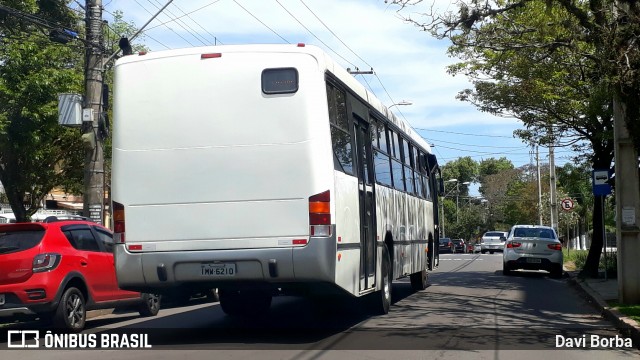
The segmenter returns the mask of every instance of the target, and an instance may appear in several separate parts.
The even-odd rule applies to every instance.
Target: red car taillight
[[[556,250],[561,251],[562,249],[562,245],[560,244],[547,244],[548,248],[552,250]]]
[[[330,190],[309,197],[309,210],[310,232],[310,236],[331,236],[331,224],[330,201]]]
[[[506,246],[508,248],[516,248],[521,246],[522,244],[523,243],[512,241],[510,242],[508,242]]]
[[[39,254],[34,257],[32,267],[32,271],[35,273],[40,272],[44,272],[52,270],[56,268],[60,262],[61,258],[61,254],[49,253],[45,253],[43,254]]]
[[[125,243],[125,214],[123,205],[114,201],[113,204],[114,233],[114,243]]]

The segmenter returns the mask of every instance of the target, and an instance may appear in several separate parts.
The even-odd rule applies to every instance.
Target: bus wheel
[[[237,290],[219,289],[218,294],[221,308],[228,316],[240,316],[244,317],[249,316],[257,316],[267,313],[270,307],[272,299],[272,295],[265,291]]]
[[[416,291],[420,291],[426,289],[428,285],[428,274],[426,270],[422,270],[422,271],[415,273],[411,274],[410,277],[411,285],[413,290]]]
[[[371,305],[373,313],[379,315],[383,315],[389,312],[391,301],[391,269],[388,250],[385,245],[382,252],[381,275],[381,279],[382,283],[381,290],[371,295]]]
[[[212,288],[205,292],[206,296],[206,299],[210,302],[218,302],[219,300],[218,288]]]

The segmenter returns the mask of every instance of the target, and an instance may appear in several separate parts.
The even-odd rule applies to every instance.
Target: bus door
[[[363,291],[375,287],[376,259],[376,239],[375,218],[374,185],[373,177],[374,175],[373,166],[372,145],[369,126],[367,122],[354,115],[354,125],[356,144],[355,152],[359,189],[360,242],[361,253],[360,266],[360,290]]]

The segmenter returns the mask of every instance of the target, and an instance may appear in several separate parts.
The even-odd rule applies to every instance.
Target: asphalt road
[[[90,320],[83,335],[101,337],[105,334],[146,333],[152,349],[143,350],[0,350],[0,357],[23,360],[39,360],[45,351],[47,359],[146,359],[208,358],[249,359],[301,359],[334,358],[375,359],[434,358],[445,359],[517,357],[522,358],[579,359],[640,358],[638,350],[614,346],[593,352],[592,345],[602,345],[602,339],[615,338],[617,334],[612,324],[602,319],[591,304],[564,279],[550,279],[545,272],[518,272],[513,276],[503,276],[501,272],[501,254],[443,254],[438,270],[430,274],[430,285],[426,290],[416,293],[412,291],[408,280],[393,283],[393,302],[390,314],[383,316],[369,316],[362,301],[337,301],[320,306],[304,299],[289,297],[275,298],[270,312],[266,317],[240,320],[226,317],[217,303],[198,303],[185,307],[163,309],[156,318],[141,318],[132,313],[105,316]],[[566,345],[573,345],[581,349],[570,348]]]

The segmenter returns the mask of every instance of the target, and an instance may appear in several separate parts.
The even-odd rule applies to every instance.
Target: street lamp
[[[458,217],[459,199],[459,185],[460,183],[456,181],[456,223],[460,222],[459,221]],[[462,183],[463,185],[467,185],[471,183],[467,181]]]
[[[387,108],[390,109],[394,106],[405,106],[414,104],[410,101],[403,100],[398,103],[393,104]]]
[[[444,195],[443,194],[443,199],[441,209],[442,207],[442,216],[441,221],[442,235],[443,239],[445,236],[445,227],[444,220],[445,222],[444,203],[444,198],[445,198],[454,190],[452,190]],[[454,178],[455,179],[451,179],[444,181],[447,182],[456,182],[456,184],[458,180]]]

